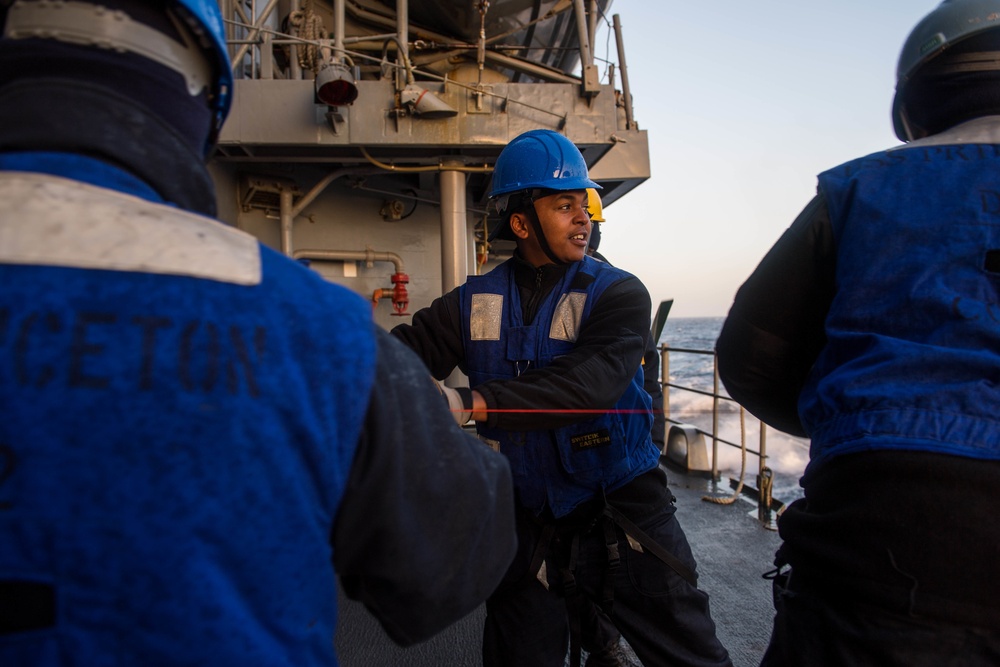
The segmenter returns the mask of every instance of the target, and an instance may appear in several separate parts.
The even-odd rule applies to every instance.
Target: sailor
[[[775,617],[771,643],[762,663],[765,667],[868,665],[996,665],[1000,651],[1000,581],[995,575],[1000,535],[997,494],[1000,474],[1000,331],[988,312],[1000,299],[1000,217],[984,195],[996,190],[1000,154],[1000,0],[945,0],[916,25],[902,47],[891,119],[903,144],[820,173],[818,192],[739,290],[717,343],[720,374],[731,396],[770,425],[811,439],[810,461],[800,482],[805,496],[788,506],[777,523],[783,542],[776,556]]]
[[[368,302],[210,217],[215,211],[214,187],[205,166],[230,105],[233,81],[219,8],[213,0],[17,1],[0,5],[0,508],[0,664],[5,666],[96,665],[336,665],[337,573],[346,592],[369,608],[392,638],[403,645],[424,640],[477,607],[501,580],[515,550],[513,489],[507,461],[458,428],[417,356],[375,325]]]
[[[650,303],[646,289],[635,276],[586,255],[591,228],[586,188],[600,187],[589,178],[583,155],[567,137],[550,130],[531,130],[510,141],[496,161],[490,198],[503,218],[491,236],[516,240],[516,255],[484,276],[476,276],[415,314],[411,325],[398,325],[392,332],[419,353],[435,378],[444,379],[457,367],[467,372],[471,388],[458,390],[482,440],[507,456],[513,469],[518,506],[519,551],[503,582],[488,600],[483,645],[485,666],[563,666],[569,642],[571,664],[579,664],[579,609],[583,599],[598,602],[645,665],[730,665],[728,653],[717,640],[706,594],[696,587],[695,562],[685,536],[674,515],[675,507],[650,436],[652,417],[640,365],[649,331]]]

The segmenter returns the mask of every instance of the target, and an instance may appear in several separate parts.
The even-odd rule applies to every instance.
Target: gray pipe
[[[332,172],[319,181],[308,193],[301,198],[296,206],[294,199],[294,192],[290,189],[282,189],[279,194],[280,214],[281,252],[290,257],[294,256],[293,239],[293,226],[294,220],[333,180],[357,170],[341,169]]]
[[[295,215],[293,211],[293,193],[291,189],[282,189],[279,194],[280,212],[281,252],[287,256],[291,257],[293,252],[293,235],[292,230]]]
[[[615,33],[618,55],[619,66],[622,83],[622,90],[625,108],[626,118],[626,129],[630,130],[635,128],[633,117],[632,99],[631,97],[625,53],[619,14],[613,15],[613,24]]]
[[[369,249],[364,251],[344,250],[333,250],[303,249],[294,252],[291,256],[295,259],[310,259],[322,261],[361,261],[369,264],[378,261],[390,262],[394,264],[396,273],[405,273],[402,258],[394,252],[377,252]]]
[[[334,3],[334,61],[339,63],[343,62],[344,52],[345,30],[344,24],[346,15],[346,5],[345,0],[335,0]]]
[[[335,180],[350,173],[365,173],[355,169],[344,168],[332,171],[328,174],[309,190],[299,201],[294,207],[290,208],[290,212],[293,217],[297,216],[310,204],[314,201],[319,194],[331,183]]]
[[[407,71],[407,84],[411,81],[412,75],[409,71],[408,40],[408,0],[397,0],[396,6],[397,16],[397,37],[398,47],[400,51],[398,55],[400,61],[397,70],[397,86],[401,90],[405,84],[399,83],[399,73],[404,65]]]
[[[586,17],[586,12],[583,0],[574,0],[574,10],[577,27],[581,60],[581,69],[585,71],[589,67],[593,65],[593,61],[588,34],[589,32]]]
[[[582,81],[578,78],[544,66],[536,65],[526,60],[512,57],[493,51],[487,51],[485,55],[487,60],[538,78],[546,82],[578,84]]]
[[[296,44],[292,44],[290,47],[290,62],[289,66],[290,74],[290,78],[294,80],[298,80],[302,79],[302,69],[298,57],[298,53],[300,46]],[[299,0],[291,0],[290,12],[293,13],[300,9]]]
[[[468,275],[468,261],[469,247],[467,233],[466,196],[466,175],[460,171],[454,169],[448,170],[448,166],[462,167],[461,163],[446,163],[440,175],[441,205],[441,214],[442,289],[445,294],[465,282]]]

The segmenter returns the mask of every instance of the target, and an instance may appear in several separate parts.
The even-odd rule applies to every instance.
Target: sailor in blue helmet
[[[951,0],[942,3],[915,26],[901,50],[892,118],[902,145],[854,160],[820,174],[818,192],[739,290],[717,343],[720,374],[730,394],[772,427],[811,438],[810,461],[801,480],[805,498],[789,505],[777,522],[783,543],[776,557],[774,630],[763,664],[767,667],[869,665],[890,666],[995,665],[1000,661],[1000,579],[996,577],[1000,472],[1000,163],[1000,0]]]
[[[496,162],[490,197],[503,216],[492,237],[516,240],[516,255],[484,276],[476,276],[415,314],[412,323],[395,327],[392,332],[419,353],[435,377],[443,380],[457,367],[468,374],[470,387],[459,391],[483,441],[504,454],[512,464],[518,507],[519,549],[511,569],[487,603],[483,648],[484,665],[561,667],[570,648],[571,664],[579,664],[580,610],[595,601],[611,619],[645,665],[730,665],[728,654],[717,640],[706,594],[696,588],[695,561],[674,513],[673,499],[650,437],[652,417],[640,365],[649,331],[650,301],[646,289],[636,277],[586,255],[591,228],[586,188],[601,187],[589,179],[585,159],[571,141],[557,132],[537,129],[518,136],[507,145]]]
[[[16,2],[0,4],[0,591],[0,665],[7,667],[81,665],[336,665],[337,573],[347,594],[365,603],[397,643],[419,642],[476,608],[500,581],[515,550],[513,494],[508,462],[457,427],[418,357],[374,324],[368,302],[211,218],[215,196],[204,163],[228,109],[232,82],[218,7],[211,0]]]

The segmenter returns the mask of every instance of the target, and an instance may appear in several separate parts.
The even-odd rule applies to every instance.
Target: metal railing
[[[757,485],[754,493],[749,494],[758,502],[758,518],[763,522],[770,523],[772,510],[781,506],[781,502],[772,497],[773,472],[767,464],[767,425],[759,421],[758,449],[747,446],[744,424],[745,410],[733,399],[721,391],[717,359],[715,351],[676,347],[664,344],[659,347],[661,360],[660,369],[660,383],[663,388],[663,409],[665,421],[669,425],[689,425],[684,422],[671,418],[670,389],[712,398],[712,418],[710,431],[693,425],[698,432],[711,440],[711,476],[713,481],[719,480],[719,445],[728,446],[758,457]],[[670,357],[671,353],[711,356],[713,360],[712,367],[713,382],[711,391],[670,381]],[[741,442],[736,442],[723,438],[720,434],[720,406],[726,401],[739,407],[741,423]],[[744,487],[741,478],[739,489]]]

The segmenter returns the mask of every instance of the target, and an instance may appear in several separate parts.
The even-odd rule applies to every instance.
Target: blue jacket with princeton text
[[[522,505],[537,515],[548,508],[557,519],[601,492],[614,490],[657,465],[659,453],[649,436],[652,423],[651,400],[643,388],[643,373],[640,366],[613,410],[555,430],[511,431],[487,427],[484,422],[476,423],[479,435],[506,455],[512,467],[515,487]],[[506,262],[484,276],[470,277],[461,289],[462,317],[466,367],[472,388],[489,380],[514,378],[527,369],[543,369],[556,358],[573,351],[578,335],[605,288],[629,275],[612,266],[587,257],[571,265],[560,283],[546,295],[532,324],[525,324],[511,261]]]
[[[222,224],[154,201],[148,189],[126,173],[93,160],[59,155],[60,169],[91,182],[31,171],[33,157],[1,158],[0,213],[0,567],[0,592],[34,601],[16,621],[20,631],[0,637],[0,663],[10,666],[200,664],[209,655],[212,665],[336,665],[333,640],[337,616],[331,534],[366,412],[375,370],[375,346],[371,307],[364,299],[261,246],[255,239]]]
[[[826,344],[799,399],[800,415],[812,442],[811,469],[838,455],[865,450],[907,449],[986,459],[1000,459],[1000,183],[1000,145],[990,143],[942,144],[939,140],[908,145],[850,162],[820,175],[820,188],[825,194],[837,248],[836,291],[826,322]]]

